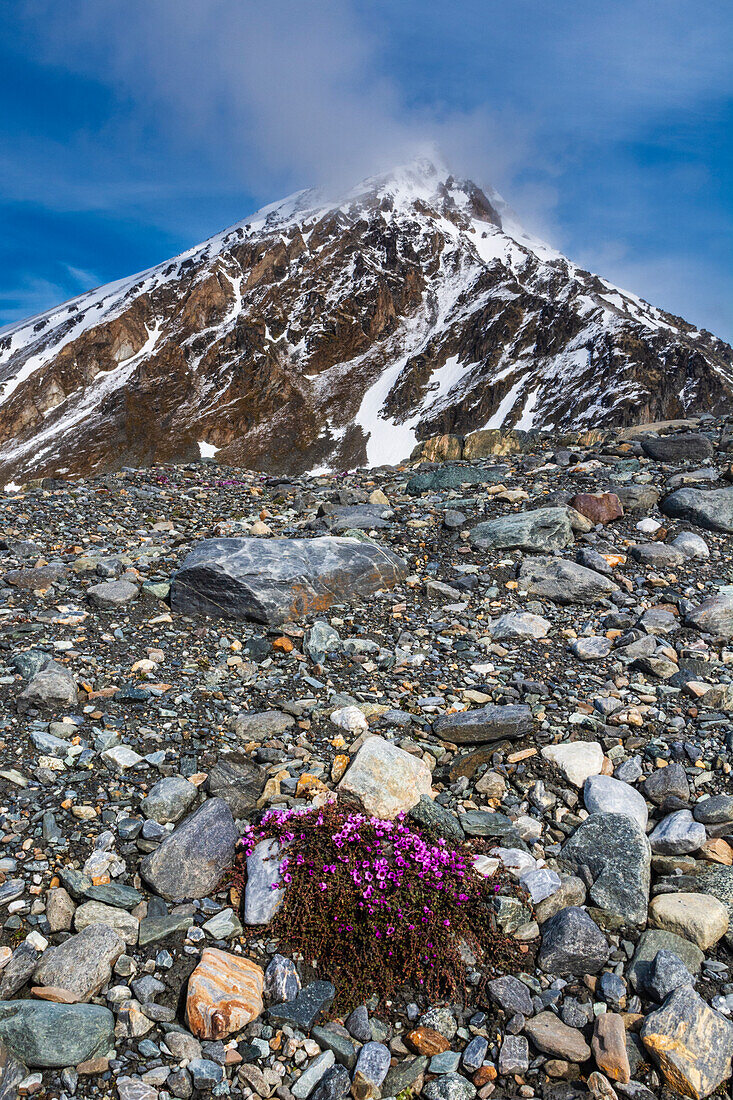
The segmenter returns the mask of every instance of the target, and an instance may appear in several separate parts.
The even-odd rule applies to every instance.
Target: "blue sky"
[[[432,140],[458,173],[498,187],[526,224],[582,264],[724,338],[733,339],[733,198],[731,176],[733,5],[727,0],[457,0],[448,5],[414,0],[91,0],[15,0],[4,5],[4,33],[0,47],[0,325],[30,315],[86,289],[155,264],[293,190],[315,183],[347,184],[406,160]]]

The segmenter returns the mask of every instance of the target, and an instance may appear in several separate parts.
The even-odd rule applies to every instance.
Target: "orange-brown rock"
[[[251,960],[213,948],[205,948],[199,963],[189,978],[186,1012],[189,1027],[197,1037],[205,1039],[219,1039],[241,1029],[261,1014],[263,1007],[262,995],[264,976],[262,969]]]
[[[598,1068],[612,1080],[627,1084],[630,1080],[630,1066],[626,1046],[626,1033],[623,1019],[620,1014],[607,1012],[597,1016],[591,1047]]]
[[[733,848],[723,837],[709,839],[700,847],[700,853],[702,857],[710,861],[729,866],[733,865]]]
[[[37,998],[63,1004],[77,1004],[83,999],[75,993],[64,988],[53,986],[34,986],[31,990],[32,995]]]
[[[444,1052],[450,1048],[450,1043],[444,1036],[434,1029],[427,1027],[418,1027],[407,1034],[406,1039],[407,1044],[419,1054],[430,1056]]]
[[[588,519],[594,524],[606,525],[614,520],[622,517],[624,513],[619,497],[613,493],[578,493],[569,501],[569,505]]]
[[[483,1065],[473,1074],[472,1081],[475,1086],[479,1088],[497,1079],[498,1073],[496,1068],[491,1062]]]
[[[334,758],[331,767],[331,778],[333,782],[338,782],[343,776],[350,762],[350,758],[348,754],[344,753],[339,753]]]

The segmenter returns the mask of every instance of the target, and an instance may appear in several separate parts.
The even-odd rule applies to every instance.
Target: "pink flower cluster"
[[[280,862],[281,882],[285,886],[291,882],[295,871],[317,879],[317,887],[324,893],[339,875],[338,889],[343,889],[343,872],[347,873],[356,894],[358,907],[368,916],[381,918],[381,927],[374,927],[375,938],[394,935],[396,922],[415,921],[427,926],[435,915],[430,904],[423,904],[417,914],[413,905],[409,914],[405,909],[405,893],[418,881],[428,894],[441,892],[459,905],[469,901],[467,877],[471,877],[471,868],[462,854],[449,848],[443,838],[432,844],[408,828],[402,814],[393,822],[354,812],[343,816],[330,836],[333,854],[328,861],[314,859],[302,853],[298,842],[306,841],[307,835],[298,825],[299,819],[310,818],[307,824],[319,827],[325,824],[324,810],[317,811],[307,807],[303,809],[272,810],[265,814],[258,829],[248,826],[242,840],[245,852],[249,855],[259,841],[274,834],[278,836],[284,848],[292,846],[292,854],[286,851]],[[353,931],[352,925],[344,924],[338,931]],[[444,927],[450,927],[450,920],[444,917],[441,922]],[[417,929],[417,923],[406,923],[410,931]]]

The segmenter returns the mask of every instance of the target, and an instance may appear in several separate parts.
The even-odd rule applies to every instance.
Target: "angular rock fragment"
[[[519,588],[531,595],[547,599],[560,604],[584,604],[597,602],[620,590],[618,585],[607,577],[585,567],[563,559],[542,558],[524,560],[519,568],[518,578]]]
[[[505,739],[515,739],[530,731],[533,727],[533,719],[530,706],[520,704],[509,704],[507,705],[489,706],[442,716],[434,724],[434,732],[446,741],[458,744],[478,744]]]
[[[229,806],[222,798],[211,798],[187,818],[152,852],[144,858],[141,864],[141,874],[157,894],[169,900],[204,897],[218,885],[224,872],[233,862],[236,843],[239,838]]]
[[[392,819],[418,803],[422,795],[432,795],[432,777],[426,763],[381,737],[371,736],[365,741],[339,784],[339,791],[356,796],[368,814],[385,819]]]
[[[710,1008],[691,986],[682,986],[671,993],[660,1008],[648,1015],[644,1021],[640,1034],[644,1045],[658,1064],[668,1085],[682,1095],[698,1100],[708,1096],[725,1080],[730,1076],[733,1053],[733,1025],[721,1015]]]

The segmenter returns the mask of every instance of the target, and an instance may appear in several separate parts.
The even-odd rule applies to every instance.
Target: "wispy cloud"
[[[649,299],[664,285],[670,307],[684,313],[700,306],[701,322],[712,326],[725,313],[711,302],[725,275],[720,256],[705,253],[707,170],[687,154],[733,88],[730,48],[730,0],[614,0],[602,5],[580,0],[457,0],[453,8],[408,0],[230,0],[19,0],[16,46],[50,71],[77,74],[110,91],[110,105],[102,119],[52,138],[21,134],[0,155],[6,197],[33,199],[57,210],[121,210],[126,218],[193,235],[221,228],[195,216],[196,204],[214,210],[213,198],[244,194],[265,202],[312,183],[346,184],[407,159],[435,142],[456,171],[500,188],[530,227],[565,249],[585,250],[587,263],[614,279],[627,272]],[[681,274],[680,256],[689,254],[697,275],[694,289]],[[622,257],[604,272],[605,241],[611,239]],[[652,185],[664,214],[637,196]],[[639,235],[640,213],[658,237],[652,244]],[[664,158],[676,159],[674,182]],[[689,160],[687,180],[679,169]]]

